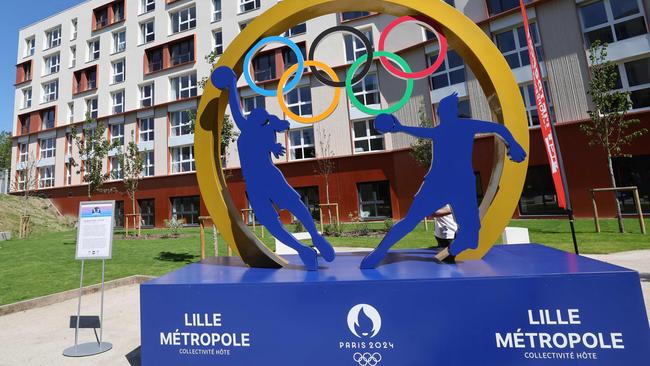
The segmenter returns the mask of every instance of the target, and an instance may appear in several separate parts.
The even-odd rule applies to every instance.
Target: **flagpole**
[[[541,73],[541,68],[538,61],[535,47],[531,33],[526,7],[524,0],[520,0],[520,6],[526,35],[535,92],[535,98],[540,122],[541,132],[546,149],[553,178],[556,195],[558,196],[558,206],[564,209],[569,219],[575,254],[579,254],[579,251],[575,229],[575,221],[572,204],[570,199],[567,180],[559,142],[555,128],[555,125],[551,117]]]

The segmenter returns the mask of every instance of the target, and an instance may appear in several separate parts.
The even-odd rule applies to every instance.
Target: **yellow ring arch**
[[[323,15],[352,11],[366,11],[389,14],[396,16],[421,15],[434,19],[440,24],[453,48],[460,54],[476,76],[487,98],[495,120],[506,125],[528,154],[529,139],[527,119],[519,89],[510,68],[500,52],[487,35],[471,20],[441,0],[283,0],[253,20],[234,40],[221,57],[217,66],[228,66],[240,75],[244,57],[249,48],[263,37],[280,34],[294,25]],[[199,107],[195,136],[197,179],[208,210],[223,237],[248,265],[255,267],[279,267],[287,263],[268,249],[249,231],[239,217],[239,213],[233,203],[222,172],[220,153],[220,135],[229,98],[221,98],[222,92],[207,82]],[[496,156],[490,183],[481,206],[481,228],[478,249],[465,251],[459,256],[459,260],[481,259],[494,244],[509,221],[521,195],[527,169],[527,161],[521,164],[512,163],[505,155],[505,147],[498,142],[495,146]]]
[[[310,117],[305,117],[297,115],[290,110],[285,101],[283,95],[283,90],[290,76],[294,74],[298,69],[298,64],[294,64],[283,74],[278,83],[277,94],[278,103],[281,109],[288,117],[297,122],[305,124],[313,124],[322,121],[333,113],[338,106],[340,100],[341,88],[334,88],[335,91],[332,103],[328,107],[324,112],[318,115]],[[321,62],[313,60],[306,60],[304,63],[305,66],[312,66],[321,68],[328,74],[333,82],[339,82],[338,74],[329,66]]]

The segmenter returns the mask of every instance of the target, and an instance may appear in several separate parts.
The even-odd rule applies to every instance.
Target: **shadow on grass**
[[[176,253],[164,251],[159,253],[159,255],[155,258],[156,260],[172,262],[179,262],[192,263],[194,258],[199,257],[188,253]]]

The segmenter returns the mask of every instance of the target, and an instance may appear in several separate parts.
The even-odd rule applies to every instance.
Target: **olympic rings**
[[[353,360],[361,366],[375,366],[379,364],[382,360],[381,354],[376,352],[372,354],[368,352],[364,353],[356,352],[353,356]]]
[[[367,54],[358,58],[348,71],[346,79],[346,88],[349,98],[353,105],[361,111],[369,115],[390,114],[395,112],[402,108],[407,103],[413,92],[414,82],[412,79],[407,79],[407,85],[405,93],[398,103],[389,108],[377,110],[369,108],[359,101],[355,95],[353,89],[352,78],[359,66],[369,58]],[[403,70],[408,73],[412,72],[410,67],[404,59],[396,54],[384,51],[377,51],[375,55],[388,58],[398,63]]]
[[[288,117],[297,122],[308,124],[315,123],[323,120],[329,116],[334,112],[340,101],[341,88],[335,88],[334,99],[328,108],[324,112],[319,115],[310,117],[305,117],[297,115],[288,108],[282,94],[283,90],[283,86],[287,81],[291,75],[297,71],[298,64],[294,64],[283,74],[279,82],[277,90],[277,95],[278,103],[281,108]],[[318,67],[323,69],[331,78],[335,82],[339,81],[338,76],[332,68],[321,62],[312,60],[308,60],[303,64],[312,68]]]
[[[285,37],[271,36],[261,40],[247,53],[244,62],[243,73],[245,78],[251,89],[261,95],[269,97],[273,97],[275,94],[273,90],[266,90],[256,85],[251,76],[249,66],[254,55],[264,46],[269,43],[276,42],[286,44],[295,53],[297,58],[298,72],[292,81],[288,84],[282,92],[283,95],[287,93],[297,86],[301,79],[304,71],[304,64],[305,62],[304,57],[299,47],[292,41]]]
[[[373,57],[373,52],[374,52],[372,43],[359,29],[348,26],[343,26],[339,25],[328,29],[317,36],[310,48],[308,56],[308,60],[314,60],[315,52],[318,45],[321,41],[332,33],[341,32],[350,33],[362,41],[367,52],[369,61],[365,63],[363,68],[359,74],[352,80],[352,84],[355,84],[362,80],[368,73],[371,69]],[[316,78],[325,85],[338,88],[346,87],[346,82],[339,82],[333,81],[325,76],[313,66],[310,69]]]
[[[440,51],[437,60],[427,69],[417,72],[406,72],[398,69],[385,57],[381,57],[380,60],[385,69],[395,76],[404,79],[423,79],[434,73],[443,63],[448,50],[448,45],[446,37],[438,24],[431,19],[423,16],[418,16],[414,17],[410,16],[403,16],[393,21],[385,28],[380,37],[378,51],[385,51],[385,44],[389,34],[394,28],[403,23],[408,22],[415,22],[423,26],[432,28],[434,30],[439,41]]]

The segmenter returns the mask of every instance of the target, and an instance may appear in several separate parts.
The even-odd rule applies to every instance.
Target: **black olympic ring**
[[[362,354],[358,352],[353,355],[353,357],[354,361],[358,363],[360,366],[375,366],[379,364],[381,362],[382,358],[381,354],[377,353],[373,353],[373,354],[367,352]]]
[[[367,61],[357,76],[353,78],[352,85],[353,85],[361,81],[370,71],[373,61],[373,54],[374,50],[371,41],[358,29],[348,26],[339,25],[328,29],[317,36],[310,48],[308,58],[310,60],[314,60],[315,51],[318,45],[324,38],[333,33],[340,32],[350,33],[361,40],[364,44],[368,55]],[[342,88],[346,86],[346,81],[335,82],[328,78],[328,76],[313,66],[310,66],[310,70],[319,81],[325,85],[338,88]]]

